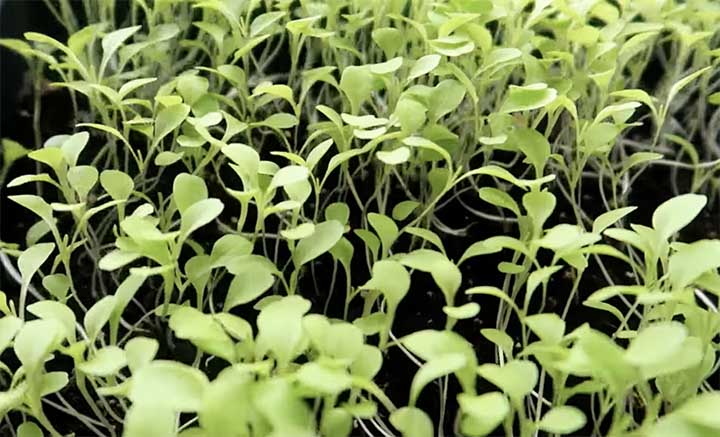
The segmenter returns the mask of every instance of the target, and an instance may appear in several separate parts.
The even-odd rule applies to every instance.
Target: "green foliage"
[[[47,80],[70,95],[73,114],[75,131],[49,137],[35,108],[33,146],[3,138],[0,182],[20,211],[21,235],[1,235],[0,252],[8,281],[0,294],[0,336],[3,428],[23,437],[47,435],[299,437],[306,436],[402,435],[406,437],[515,435],[708,436],[720,434],[717,355],[720,242],[694,225],[717,213],[720,11],[712,1],[388,1],[276,2],[208,0],[131,2],[122,15],[114,0],[72,2],[49,0],[44,3],[69,32],[65,42],[33,31],[0,45],[21,55],[30,67],[34,93],[41,93]],[[36,173],[14,175],[24,160],[36,166]],[[441,412],[424,410],[436,396]]]

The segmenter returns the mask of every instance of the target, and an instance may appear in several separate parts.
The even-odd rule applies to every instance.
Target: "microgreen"
[[[113,0],[86,1],[46,0],[45,5],[67,32],[63,37],[28,31],[22,39],[0,39],[0,45],[25,59],[33,87],[32,136],[2,139],[3,219],[22,229],[3,226],[0,245],[3,273],[0,326],[2,431],[21,436],[62,435],[200,437],[520,435],[708,436],[720,434],[717,354],[720,247],[714,218],[718,209],[720,48],[719,10],[712,1],[388,1],[277,2],[208,0],[131,2],[123,8]],[[42,120],[54,113],[71,113],[74,128],[64,133],[49,132]],[[42,87],[68,94],[67,107],[45,109]]]

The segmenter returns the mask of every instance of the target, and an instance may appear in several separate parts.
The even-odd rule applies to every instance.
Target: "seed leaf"
[[[133,377],[133,382],[130,389],[129,396],[133,403],[139,403],[143,405],[150,405],[161,406],[177,412],[193,412],[199,409],[205,391],[209,383],[207,377],[199,370],[174,361],[156,360],[140,368]]]
[[[525,86],[520,86],[510,85],[508,95],[499,112],[508,113],[531,110],[540,108],[549,104],[557,97],[557,90],[548,87],[546,83],[536,83]]]
[[[556,434],[571,434],[576,432],[584,426],[587,420],[583,412],[577,408],[572,406],[564,405],[565,406],[554,407],[544,415],[538,424],[538,428],[543,431]]]
[[[344,232],[344,227],[340,222],[333,220],[330,220],[317,224],[313,233],[299,241],[292,255],[293,261],[297,268],[311,261],[330,250],[340,239]]]

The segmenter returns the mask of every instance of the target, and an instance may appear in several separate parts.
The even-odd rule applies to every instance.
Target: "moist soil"
[[[0,127],[0,137],[12,139],[28,147],[34,144],[32,118],[33,96],[16,87],[7,87],[7,83],[21,83],[23,79],[23,60],[1,49],[3,95],[1,99],[2,123]],[[400,337],[423,329],[444,329],[443,296],[427,273],[414,272],[411,290],[399,307],[393,328],[394,335]],[[471,243],[496,235],[518,235],[515,226],[474,217],[457,199],[446,204],[436,212],[438,219],[451,229],[467,228],[461,235],[448,234],[436,229],[451,259],[458,259]],[[633,223],[649,225],[653,209],[673,195],[670,167],[649,167],[633,184],[628,203],[639,207],[631,216]],[[593,291],[608,284],[597,267],[592,262],[580,284],[578,297],[572,302],[566,322],[568,331],[586,323],[611,334],[615,328],[614,321],[606,313],[583,306],[581,302]],[[397,348],[390,348],[386,354],[383,367],[375,381],[398,406],[407,404],[410,385],[417,367]],[[479,362],[495,362],[494,346],[479,333],[481,329],[494,327],[499,307],[497,299],[487,298],[479,301],[482,309],[477,317],[457,322],[455,330],[474,346]],[[72,109],[67,91],[53,90],[42,95],[42,140],[54,135],[71,132],[73,128]],[[0,186],[0,241],[24,245],[24,235],[36,219],[31,213],[7,199],[8,191]],[[463,282],[461,290],[477,285],[492,285],[501,287],[504,277],[497,269],[498,262],[509,260],[506,254],[475,257],[462,265]],[[317,285],[310,275],[301,276],[299,290],[321,290],[302,294],[313,303],[312,311],[323,313],[331,289],[332,263],[321,259],[313,266]],[[195,356],[194,348],[188,343],[167,337],[168,328],[163,323],[143,327],[148,330],[143,334],[156,337],[162,346],[158,356],[191,363]],[[711,204],[683,233],[685,241],[716,237],[720,231],[720,217],[717,204]],[[561,312],[572,286],[572,278],[558,273],[550,280],[545,311]],[[8,27],[4,26],[3,37],[17,37],[25,30],[40,30],[62,40],[64,36],[57,25],[37,7],[33,21],[20,19],[14,35],[6,35]],[[81,300],[90,306],[98,297],[89,269],[78,259],[73,271],[76,276]],[[441,421],[440,384],[434,382],[424,390],[417,405],[428,413],[436,424]],[[93,435],[81,423],[46,405],[45,412],[61,433],[73,432],[78,436]],[[454,435],[453,423],[458,407],[455,399],[461,387],[450,377],[443,424],[445,435]],[[588,181],[583,192],[582,207],[593,217],[603,211],[596,181]],[[330,317],[343,317],[344,279],[341,269],[326,314]],[[237,203],[226,195],[218,183],[209,180],[210,195],[221,198],[227,204],[222,219],[238,215]],[[572,209],[560,192],[556,192],[558,206],[548,226],[573,218]],[[76,408],[85,414],[92,414],[71,381],[62,394]],[[197,242],[208,248],[221,234],[219,229],[207,226],[194,236]],[[0,288],[12,298],[18,294],[18,286],[5,269],[0,269]],[[154,308],[157,286],[149,281],[138,294],[145,308]],[[173,176],[182,170],[179,165],[167,169],[156,189],[166,195],[171,192]],[[19,175],[36,172],[36,165],[27,158],[15,163],[6,181]],[[618,283],[626,282],[628,271],[624,265],[606,262],[611,278]],[[363,261],[353,265],[353,284],[357,285],[367,279],[368,273]],[[484,204],[472,193],[467,193],[460,198],[475,208],[482,209]],[[62,357],[54,362],[53,369],[71,372],[72,362]],[[130,306],[126,315],[131,323],[144,315],[139,308]],[[519,342],[520,327],[511,323],[506,333]],[[236,314],[253,321],[258,313],[252,309],[245,309]],[[362,308],[361,299],[351,306],[351,317],[359,315]],[[4,363],[17,365],[11,352],[7,351],[1,357]],[[359,227],[360,210],[351,212],[352,227]],[[391,197],[390,206],[405,199],[399,190]],[[577,406],[588,410],[588,400],[576,397]],[[689,190],[689,182],[680,177],[679,190]],[[482,380],[477,388],[484,391],[495,389]],[[358,183],[359,189],[372,190],[372,183]],[[398,251],[409,248],[408,241],[400,240]],[[362,249],[362,243],[353,236],[356,253]],[[12,14],[3,9],[3,25]],[[221,369],[214,367],[206,369],[211,376]],[[463,293],[458,293],[458,305],[465,303]],[[0,435],[9,435],[5,424],[0,430]],[[581,430],[580,435],[590,434],[592,429]],[[358,428],[352,435],[366,435]],[[281,254],[281,266],[289,254]],[[16,7],[22,2],[11,2],[7,6]],[[15,17],[26,17],[16,10]],[[217,288],[223,289],[228,277]]]

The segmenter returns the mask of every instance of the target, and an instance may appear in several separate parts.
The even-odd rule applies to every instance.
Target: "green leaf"
[[[432,123],[436,123],[443,116],[450,113],[458,108],[462,102],[466,92],[465,87],[455,80],[451,79],[446,79],[435,86],[431,94],[428,109],[428,118]]]
[[[226,146],[221,149],[222,153],[232,160],[236,164],[232,167],[238,174],[242,180],[244,189],[248,191],[258,187],[258,174],[260,163],[260,158],[257,152],[247,145],[237,143]]]
[[[311,261],[330,250],[340,239],[344,232],[344,227],[340,222],[333,220],[329,220],[316,225],[313,234],[300,240],[292,254],[293,262],[297,268]]]
[[[475,49],[475,45],[471,40],[464,36],[456,35],[442,37],[429,41],[430,46],[438,53],[450,57],[457,57],[471,52]]]
[[[95,352],[89,360],[78,364],[77,369],[89,375],[102,377],[106,377],[114,375],[127,364],[126,354],[124,350],[116,346],[107,346]]]
[[[122,85],[118,91],[118,94],[122,100],[131,93],[137,89],[151,83],[155,82],[158,78],[137,78],[129,81]]]
[[[443,306],[443,312],[448,315],[448,317],[459,320],[468,319],[475,317],[479,313],[480,309],[480,305],[474,302],[470,302],[458,307],[448,306]]]
[[[65,300],[70,287],[70,279],[66,275],[61,273],[62,274],[57,274],[49,275],[45,276],[42,281],[43,286],[50,294],[56,298],[61,301]]]
[[[372,90],[373,77],[370,69],[365,66],[349,66],[343,70],[340,82],[340,88],[349,100],[352,114],[358,114],[361,104],[371,96]]]
[[[21,253],[18,259],[18,268],[22,278],[23,283],[23,287],[27,287],[30,283],[31,279],[42,265],[54,251],[55,247],[55,243],[40,243],[30,247]]]
[[[225,312],[228,311],[236,306],[248,303],[258,298],[274,285],[275,279],[272,273],[265,264],[255,263],[244,263],[241,270],[233,272],[235,276],[230,284],[223,308]]]
[[[282,298],[269,304],[263,308],[257,318],[258,334],[257,340],[258,346],[271,351],[281,366],[287,365],[294,358],[297,347],[302,337],[302,317],[310,308],[310,302],[299,296],[294,295]]]
[[[386,74],[392,73],[398,70],[402,65],[403,61],[403,57],[395,57],[385,62],[374,64],[367,65],[367,66],[373,74],[381,75]]]
[[[60,371],[56,371],[52,372],[49,372],[42,375],[41,387],[40,388],[40,396],[46,396],[55,393],[63,389],[67,385],[69,381],[68,374],[64,372]]]
[[[565,321],[556,314],[552,313],[545,313],[543,314],[536,314],[529,316],[524,319],[524,323],[543,341],[553,344],[559,343],[563,338],[565,330]]]
[[[211,382],[205,393],[198,416],[200,423],[209,436],[216,435],[221,435],[231,429],[240,432],[247,428],[251,410],[247,408],[233,409],[226,406],[231,405],[248,405],[250,401],[250,394],[253,375],[245,371],[233,367],[222,370],[216,379]]]
[[[123,437],[145,437],[149,436],[158,437],[177,437],[176,424],[177,419],[176,414],[173,410],[166,405],[162,404],[156,404],[142,401],[144,402],[135,403],[129,408],[125,418]]]
[[[159,144],[166,136],[170,134],[185,121],[190,112],[190,106],[180,103],[163,108],[159,111],[155,119],[153,139],[154,144]]]
[[[350,376],[343,370],[330,368],[314,362],[310,362],[300,367],[296,374],[297,380],[303,385],[314,390],[323,395],[336,395],[350,388],[352,380]]]
[[[64,337],[70,340],[71,343],[75,342],[76,337],[75,332],[75,326],[76,320],[75,315],[72,310],[65,305],[61,303],[49,300],[44,300],[32,304],[27,307],[28,312],[42,319],[55,320],[63,326],[64,330]]]
[[[353,417],[350,413],[343,409],[337,408],[332,408],[334,409],[327,410],[323,413],[320,426],[320,431],[323,436],[344,437],[349,437],[353,427]]]
[[[239,60],[246,55],[255,47],[264,41],[271,35],[266,34],[256,37],[252,38],[246,41],[234,54],[233,59],[233,64]]]
[[[60,147],[62,151],[65,161],[72,167],[77,165],[77,161],[80,154],[84,150],[89,140],[89,134],[86,132],[80,132],[71,136],[66,140],[62,144]]]
[[[320,161],[329,150],[334,143],[333,139],[329,139],[322,142],[316,146],[308,153],[306,161],[306,165],[311,171],[317,166]]]
[[[592,233],[600,234],[601,233],[610,226],[614,224],[618,221],[632,212],[638,208],[630,206],[609,211],[602,214],[596,218],[593,222]]]
[[[422,128],[426,121],[426,116],[427,108],[422,104],[411,98],[400,98],[392,115],[399,120],[401,128],[404,132],[413,133],[418,131]]]
[[[632,168],[641,164],[649,162],[656,160],[662,159],[663,155],[659,153],[647,152],[637,152],[629,156],[623,164],[620,174],[624,174]]]
[[[411,226],[404,228],[404,232],[419,237],[428,242],[432,244],[437,248],[445,255],[445,249],[442,242],[441,238],[433,231],[429,229],[418,227]]]
[[[432,358],[423,365],[416,373],[411,384],[409,405],[414,406],[422,389],[430,382],[440,377],[456,372],[465,366],[467,362],[465,355],[460,353],[449,353]]]
[[[52,168],[56,174],[63,174],[66,169],[66,162],[62,149],[55,147],[47,147],[41,149],[35,150],[29,153],[28,157],[34,160],[45,164]]]
[[[200,201],[208,198],[208,191],[204,181],[201,177],[184,173],[179,173],[173,182],[173,199],[181,216],[184,215],[188,208]]]
[[[700,393],[686,402],[677,410],[677,414],[686,420],[692,423],[710,428],[716,431],[720,429],[720,418],[714,412],[720,408],[720,393],[716,391]]]
[[[253,20],[250,26],[250,36],[254,37],[259,35],[269,28],[283,17],[284,17],[286,13],[282,11],[274,11],[265,13],[258,16]]]
[[[707,101],[709,104],[716,105],[720,105],[720,92],[716,92],[707,97]]]
[[[132,373],[136,373],[139,369],[148,364],[153,360],[159,348],[158,342],[156,339],[143,337],[134,337],[127,342],[124,347],[127,364]]]
[[[432,54],[421,57],[417,60],[413,65],[410,70],[407,80],[410,81],[424,75],[429,73],[435,69],[439,64],[441,56],[436,54]]]
[[[382,162],[388,165],[398,165],[404,163],[408,161],[410,157],[410,149],[404,146],[401,146],[391,151],[378,151],[375,156]]]
[[[493,364],[484,364],[477,368],[477,372],[480,376],[487,380],[499,388],[510,397],[513,402],[519,405],[523,400],[523,398],[531,392],[537,383],[538,379],[538,370],[536,366],[533,362],[520,360],[514,360],[509,362],[504,366],[500,366]]]
[[[370,213],[366,216],[368,221],[377,234],[380,239],[384,253],[388,253],[399,234],[399,229],[392,219],[384,215],[376,213]]]
[[[409,217],[412,212],[416,210],[420,206],[420,202],[410,200],[406,200],[399,203],[393,208],[392,213],[392,218],[397,221],[402,221]]]
[[[462,281],[462,275],[457,266],[441,253],[427,249],[420,249],[401,256],[399,260],[402,264],[410,268],[430,273],[435,282],[444,294],[447,305],[453,306],[455,295]]]
[[[100,183],[103,188],[110,196],[114,200],[127,200],[130,196],[134,188],[134,183],[131,177],[124,173],[118,170],[104,170],[100,175]]]
[[[510,210],[518,217],[522,214],[516,201],[506,192],[493,187],[481,187],[478,192],[481,199],[493,205]]]
[[[311,437],[313,433],[308,435],[307,431],[314,428],[314,419],[306,401],[299,396],[295,387],[289,378],[271,378],[261,382],[254,387],[252,399],[252,404],[255,408],[277,432],[267,436],[270,437],[283,437],[284,435],[302,437]]]
[[[513,47],[511,48],[500,47],[492,49],[484,61],[482,69],[476,73],[476,75],[488,70],[510,63],[512,61],[519,60],[522,55],[522,51]]]
[[[157,166],[169,166],[182,159],[184,152],[178,152],[180,153],[169,151],[163,151],[156,156],[153,163]]]
[[[188,306],[181,306],[173,311],[170,320],[170,326],[176,337],[189,340],[202,351],[221,358],[230,362],[236,362],[236,357],[233,342],[220,323],[210,314],[205,314],[195,308]]]
[[[281,230],[280,233],[283,237],[289,240],[297,240],[308,237],[314,232],[315,228],[314,224],[310,223],[302,223],[294,228]]]
[[[541,231],[546,221],[550,216],[555,208],[556,203],[556,199],[554,195],[546,191],[538,192],[536,191],[528,193],[523,196],[522,202],[537,232]]]
[[[689,224],[701,211],[707,203],[707,199],[705,195],[691,194],[684,194],[672,198],[658,206],[652,217],[652,224],[654,229],[658,232],[659,236],[662,240],[666,240]]]
[[[7,315],[7,316],[0,318],[0,353],[4,352],[21,328],[23,324],[22,319],[11,315]],[[3,411],[0,407],[0,412]]]
[[[372,278],[361,288],[366,289],[373,289],[382,292],[386,299],[390,308],[388,312],[393,313],[410,288],[410,276],[406,269],[399,262],[392,260],[382,260],[375,263],[372,268]]]
[[[104,326],[109,320],[115,306],[116,300],[115,296],[112,295],[104,297],[98,301],[90,308],[88,310],[84,317],[83,324],[86,333],[90,343],[93,343]]]
[[[2,138],[0,141],[0,145],[3,151],[3,164],[2,168],[7,169],[17,160],[25,156],[29,153],[29,150],[24,147],[19,143],[10,139]],[[0,42],[1,45],[1,39]]]
[[[235,257],[249,255],[252,253],[253,243],[241,235],[227,234],[218,239],[214,244],[210,256],[212,260],[213,267],[227,266],[229,261]]]
[[[144,405],[151,405],[168,408],[176,412],[194,412],[199,410],[204,393],[210,383],[202,371],[174,361],[156,360],[140,368],[133,376],[129,396],[132,401]]]
[[[372,31],[371,35],[373,40],[383,51],[387,59],[392,58],[400,49],[404,43],[404,39],[401,31],[395,28],[387,27],[382,28],[377,28]]]
[[[109,33],[103,37],[101,43],[103,51],[102,61],[100,65],[99,74],[100,78],[104,76],[104,72],[111,58],[123,44],[125,41],[142,28],[140,25],[131,27],[122,28]]]
[[[286,113],[276,113],[266,118],[261,124],[265,125],[278,130],[283,129],[290,129],[298,124],[298,119],[294,115]]]
[[[657,322],[641,330],[636,337],[632,340],[625,353],[625,359],[632,364],[642,367],[661,363],[671,357],[675,352],[681,348],[687,336],[687,329],[683,324],[673,321],[667,322]]]
[[[579,409],[573,406],[563,405],[565,406],[554,407],[544,415],[538,424],[540,430],[555,434],[571,434],[580,430],[586,423],[586,418],[584,413]]]
[[[84,200],[98,181],[98,172],[96,168],[91,166],[77,166],[70,168],[67,174],[68,181],[81,200]]]
[[[463,393],[459,394],[457,398],[462,412],[469,416],[462,424],[462,431],[468,435],[488,435],[499,426],[508,414],[510,413],[511,407],[505,395],[499,392],[491,392],[476,396]]]
[[[39,320],[33,320],[25,323],[15,337],[14,348],[15,354],[23,366],[26,370],[26,374],[32,373],[42,366],[48,355],[57,347],[62,334],[64,334],[64,328],[58,321],[50,319],[45,320],[41,319]]]
[[[43,437],[44,435],[40,427],[33,422],[25,422],[20,425],[17,430],[17,437]]]
[[[390,417],[390,421],[393,426],[402,432],[403,437],[432,437],[435,435],[432,421],[424,411],[414,407],[403,407],[391,413]]]
[[[550,157],[551,149],[549,142],[545,137],[534,129],[530,128],[516,128],[508,135],[507,143],[517,147],[526,157],[528,162],[533,165],[537,179],[542,177],[544,172],[544,168]]]
[[[204,96],[208,94],[209,86],[209,81],[204,77],[193,74],[183,74],[177,78],[177,84],[176,88],[186,104],[192,107]]]
[[[713,67],[707,66],[684,77],[679,80],[672,85],[668,93],[665,105],[664,111],[666,112],[670,103],[675,97],[679,93],[688,85],[693,81],[708,71]]]
[[[549,104],[557,97],[557,90],[548,87],[546,83],[536,83],[525,86],[520,86],[510,85],[507,97],[499,112],[508,113],[537,109],[545,106]]]
[[[701,240],[681,247],[674,253],[670,256],[668,270],[670,281],[675,291],[689,285],[703,274],[709,271],[713,271],[720,266],[720,241],[714,240]]]
[[[339,222],[344,225],[347,225],[350,215],[350,211],[349,207],[346,203],[342,202],[336,202],[329,205],[325,208],[325,220],[334,220]]]
[[[268,187],[268,191],[279,187],[285,187],[308,179],[309,173],[308,167],[296,165],[290,165],[282,168],[278,170],[273,177]]]
[[[208,224],[221,214],[224,208],[224,204],[218,199],[211,198],[198,201],[187,208],[182,216],[181,223],[181,236],[185,237],[187,236],[199,228]]]
[[[133,252],[124,252],[120,250],[114,250],[104,255],[99,261],[98,266],[101,270],[110,271],[116,270],[140,258],[143,255]]]

